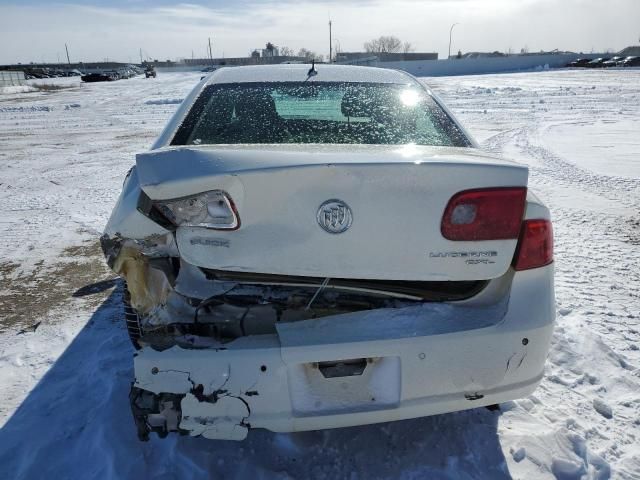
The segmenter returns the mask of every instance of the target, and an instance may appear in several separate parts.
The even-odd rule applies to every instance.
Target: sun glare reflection
[[[400,99],[403,105],[407,107],[411,107],[416,106],[420,99],[420,94],[415,90],[407,89],[402,91],[400,95]]]
[[[397,151],[402,157],[406,158],[410,158],[416,156],[418,153],[418,149],[415,143],[410,143],[404,145],[397,150]]]

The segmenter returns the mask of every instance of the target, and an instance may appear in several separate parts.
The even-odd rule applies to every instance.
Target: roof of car
[[[308,75],[312,64],[286,64],[233,67],[224,67],[212,72],[207,80],[207,84],[261,82],[299,82],[303,81],[322,82],[356,82],[377,83],[410,84],[415,82],[410,75],[400,71],[382,68],[345,65],[315,64],[315,69],[317,73],[313,75]]]

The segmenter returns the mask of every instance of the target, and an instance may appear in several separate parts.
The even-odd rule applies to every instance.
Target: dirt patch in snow
[[[629,232],[627,235],[627,241],[634,245],[640,245],[640,219],[635,219],[637,220],[632,220],[628,222],[629,226]]]
[[[46,266],[44,261],[37,262],[35,268],[27,272],[21,271],[20,264],[13,262],[0,262],[0,332],[31,325],[37,319],[48,319],[47,314],[55,307],[69,301],[71,297],[81,297],[92,306],[98,307],[107,296],[102,293],[115,285],[114,274],[107,268],[98,241],[92,240],[84,244],[65,248],[60,256],[60,261],[50,266]]]

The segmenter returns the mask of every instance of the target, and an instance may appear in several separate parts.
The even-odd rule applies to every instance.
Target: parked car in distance
[[[26,73],[27,71],[27,75],[31,78],[41,79],[46,78],[50,78],[51,76],[49,72],[49,69],[45,68],[33,67],[31,68],[27,68]]]
[[[119,74],[120,79],[127,79],[131,78],[135,75],[133,71],[127,68],[121,68],[117,70],[118,76]]]
[[[640,57],[636,56],[629,56],[622,61],[622,66],[625,67],[635,67],[640,66]]]
[[[124,303],[126,326],[136,351],[130,403],[140,439],[147,440],[152,431],[163,437],[171,432],[216,439],[244,439],[251,427],[287,433],[406,419],[492,405],[530,395],[542,378],[555,317],[552,228],[549,210],[528,187],[528,167],[483,151],[427,86],[403,71],[358,66],[285,64],[222,68],[205,77],[185,99],[150,150],[137,156],[100,241],[109,266],[126,281]]]
[[[149,77],[156,78],[157,74],[155,68],[152,66],[154,65],[150,65],[146,67],[145,72],[145,78],[151,78]]]
[[[81,81],[89,83],[98,82],[113,81],[121,79],[117,71],[106,71],[104,72],[97,72],[86,74],[81,77]]]
[[[588,58],[581,58],[576,60],[575,60],[567,64],[567,67],[574,67],[572,68],[584,67],[592,60]]]
[[[606,68],[612,67],[621,66],[622,62],[624,59],[624,57],[619,56],[615,56],[610,59],[603,62],[603,66]]]
[[[126,68],[131,71],[132,76],[135,76],[144,74],[144,69],[141,68],[137,65],[133,64],[129,64]]]
[[[586,68],[604,68],[604,62],[608,60],[608,58],[605,58],[601,57],[592,60],[585,65]]]

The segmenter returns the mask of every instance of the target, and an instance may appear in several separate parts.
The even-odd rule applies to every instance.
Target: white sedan
[[[279,65],[222,68],[205,77],[185,100],[149,152],[138,155],[101,240],[108,263],[127,283],[124,297],[126,324],[135,349],[135,378],[130,397],[140,439],[175,432],[214,439],[244,439],[251,427],[286,432],[340,427],[411,418],[491,405],[529,395],[541,380],[554,322],[553,243],[549,211],[527,188],[528,168],[481,151],[440,100],[414,78],[404,72],[375,68],[328,65]]]

